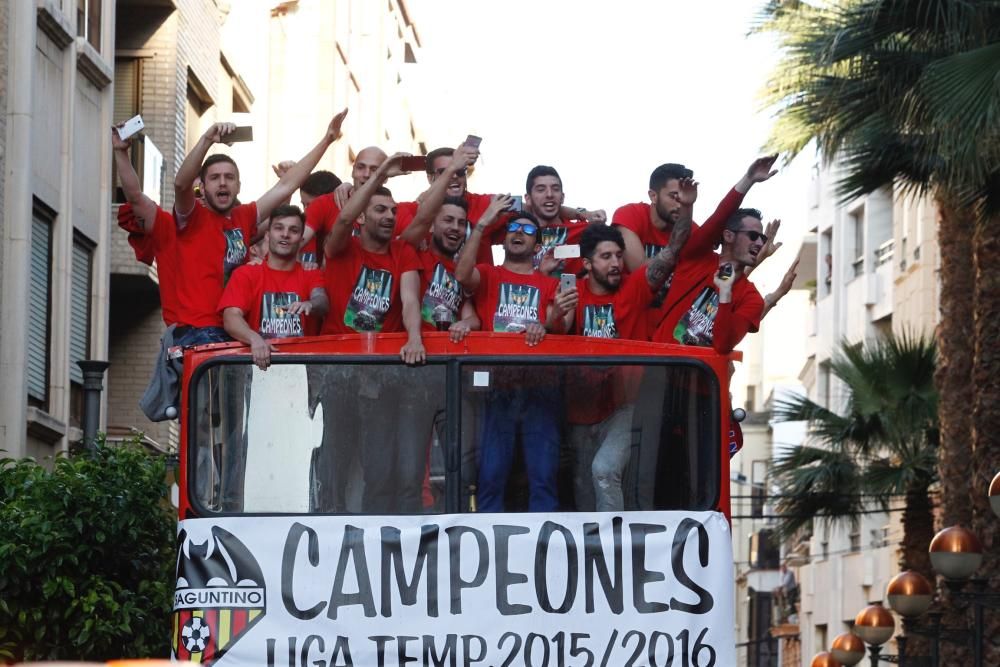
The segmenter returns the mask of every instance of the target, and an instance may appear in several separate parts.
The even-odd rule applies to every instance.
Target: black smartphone
[[[726,263],[721,266],[718,273],[718,277],[724,279],[731,278],[733,274],[733,267],[731,263]]]
[[[482,138],[475,135],[469,134],[464,143],[468,146],[475,148],[477,148],[481,145]]]
[[[426,171],[426,156],[404,156],[400,163],[400,168],[405,171],[410,172]]]

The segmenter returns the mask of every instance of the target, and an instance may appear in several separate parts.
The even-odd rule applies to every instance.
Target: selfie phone
[[[580,244],[564,244],[562,245],[555,246],[553,253],[555,259],[572,259],[581,257]]]
[[[512,196],[512,202],[507,210],[512,211],[519,212],[523,211],[523,196]]]
[[[426,156],[404,156],[400,163],[400,168],[405,171],[411,172],[426,171]]]
[[[733,274],[733,269],[732,264],[726,263],[721,266],[718,273],[718,277],[724,279],[731,278]]]
[[[121,140],[125,140],[144,129],[144,123],[140,115],[136,115],[125,122],[117,131]]]
[[[237,126],[234,131],[224,137],[224,141],[228,143],[245,142],[253,141],[253,130],[252,126]]]
[[[576,277],[571,273],[562,273],[560,276],[560,292],[568,291],[574,289],[576,286]]]
[[[473,148],[477,148],[481,145],[482,138],[471,134],[467,136],[464,144]]]

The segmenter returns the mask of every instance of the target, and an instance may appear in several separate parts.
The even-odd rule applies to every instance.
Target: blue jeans
[[[230,342],[233,340],[225,331],[222,327],[195,327],[184,325],[180,325],[175,329],[174,340],[174,345],[185,347],[191,347],[204,344]]]
[[[561,413],[560,391],[553,387],[522,387],[492,392],[488,399],[484,410],[480,439],[477,502],[479,512],[503,512],[505,508],[505,489],[512,466],[516,436],[520,430],[529,484],[529,512],[554,511],[558,509],[557,478],[559,462],[559,420]]]

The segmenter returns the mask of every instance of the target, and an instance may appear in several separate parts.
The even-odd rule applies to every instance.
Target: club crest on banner
[[[264,616],[266,600],[263,573],[257,561],[244,544],[231,533],[217,526],[207,526],[204,533],[195,534],[182,528],[178,536],[178,561],[172,623],[172,646],[174,659],[208,664],[222,657],[229,648]]]

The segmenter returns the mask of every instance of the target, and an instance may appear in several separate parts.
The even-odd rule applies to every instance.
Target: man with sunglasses
[[[529,485],[528,511],[552,511],[558,508],[557,479],[560,440],[559,425],[561,406],[560,378],[556,374],[506,367],[495,370],[483,414],[479,439],[477,497],[479,512],[501,512],[505,510],[505,489],[512,466],[516,436],[520,431]],[[499,332],[523,332],[528,346],[541,341],[547,331],[563,333],[576,303],[575,289],[558,295],[558,281],[537,272],[533,265],[533,258],[541,244],[541,232],[537,219],[528,212],[517,213],[506,224],[504,242],[505,258],[501,267],[487,263],[473,264],[484,233],[511,204],[512,197],[498,194],[475,225],[457,264],[455,275],[465,290],[473,295],[483,330]]]
[[[764,300],[753,284],[746,278],[744,269],[755,266],[761,251],[767,241],[760,211],[749,208],[740,208],[726,221],[722,237],[721,254],[717,255],[710,249],[691,255],[682,253],[669,291],[657,314],[658,323],[652,338],[656,342],[668,342],[712,347],[721,354],[730,353],[748,332],[757,332],[764,309]]]

